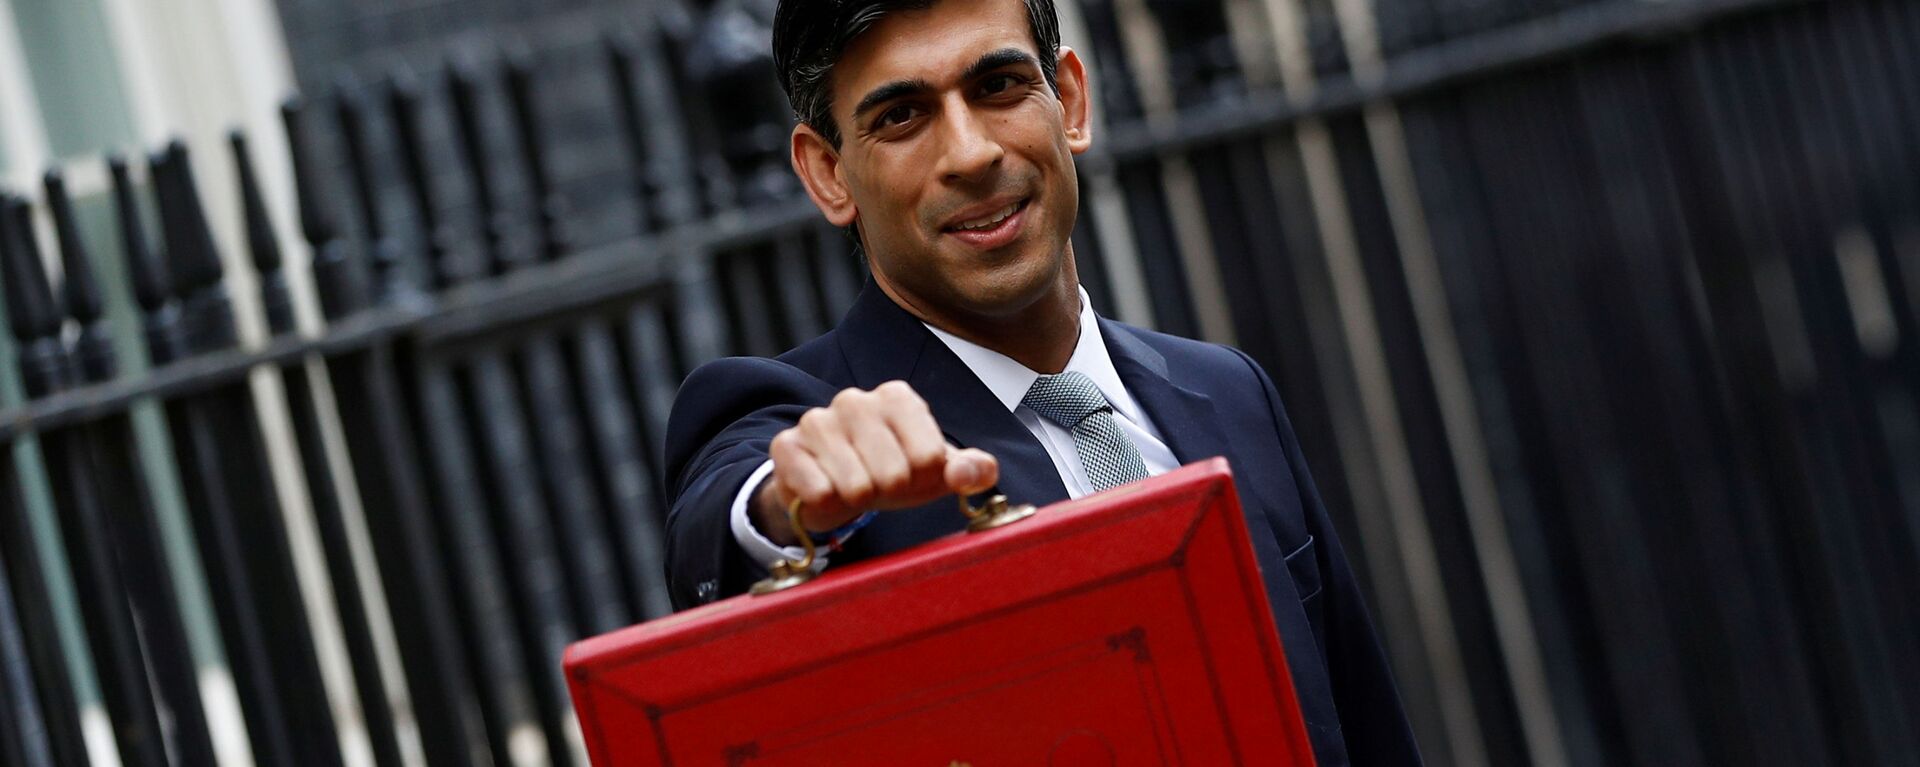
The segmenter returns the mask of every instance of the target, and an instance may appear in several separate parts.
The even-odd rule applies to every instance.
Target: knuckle
[[[875,399],[871,394],[857,390],[850,389],[837,396],[832,406],[835,413],[844,417],[855,420],[868,418],[875,408]]]
[[[796,494],[808,507],[819,508],[824,507],[833,501],[835,497],[831,487],[824,484],[809,484],[796,490]]]
[[[874,478],[874,484],[877,492],[884,495],[892,495],[909,488],[911,476],[906,470],[893,469],[877,473]]]
[[[913,396],[914,392],[909,384],[902,380],[895,379],[885,382],[876,387],[875,392],[891,397]]]
[[[855,508],[866,506],[875,496],[875,488],[870,480],[862,480],[850,484],[841,492],[841,499],[847,506]]]
[[[774,464],[773,477],[776,484],[796,493],[812,485],[809,473],[802,469],[798,461],[790,461],[784,462],[776,460]]]
[[[885,383],[876,391],[881,392],[887,397],[890,404],[899,407],[923,411],[926,407],[926,403],[910,385],[903,381],[896,380]]]
[[[773,437],[769,447],[770,453],[785,453],[799,448],[802,438],[797,427],[782,430]]]
[[[816,433],[828,427],[834,419],[831,411],[823,408],[814,408],[805,412],[799,420],[799,427],[807,431]]]
[[[945,451],[941,445],[930,443],[915,446],[909,450],[908,459],[911,466],[917,470],[927,470],[944,464]]]

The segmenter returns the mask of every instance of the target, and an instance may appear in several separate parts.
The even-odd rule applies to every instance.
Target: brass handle
[[[1028,518],[1036,512],[1036,508],[1028,503],[1010,507],[1007,496],[995,494],[979,507],[973,506],[965,495],[958,495],[958,502],[961,513],[969,520],[968,529],[970,533],[978,532],[999,527]]]
[[[805,552],[800,559],[777,562],[771,569],[769,577],[754,584],[751,588],[752,595],[763,595],[785,590],[803,584],[815,577],[816,544],[800,519],[802,501],[796,497],[788,506],[787,520]],[[1030,504],[1010,505],[1005,495],[994,495],[979,507],[973,506],[965,495],[958,495],[958,507],[963,516],[967,518],[969,534],[1007,525],[1033,516],[1037,509]]]
[[[751,588],[751,593],[755,595],[767,594],[791,588],[811,580],[816,574],[812,567],[816,558],[816,545],[800,519],[802,500],[796,497],[788,505],[787,518],[792,530],[803,546],[804,554],[799,560],[784,560],[773,565],[768,578],[755,583]]]

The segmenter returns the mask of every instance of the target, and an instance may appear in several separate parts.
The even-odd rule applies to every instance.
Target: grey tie
[[[1092,490],[1096,492],[1147,477],[1148,473],[1138,449],[1127,437],[1117,422],[1111,405],[1092,381],[1084,374],[1070,371],[1059,375],[1039,376],[1021,402],[1043,417],[1069,430],[1082,466]]]

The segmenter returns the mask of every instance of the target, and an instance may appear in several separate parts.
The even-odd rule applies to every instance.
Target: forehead
[[[987,53],[1013,47],[1040,55],[1034,48],[1026,6],[1023,0],[941,0],[924,9],[894,11],[887,14],[847,46],[834,70],[835,102],[851,109],[848,100],[878,85],[903,80],[920,80],[937,86],[945,84]]]

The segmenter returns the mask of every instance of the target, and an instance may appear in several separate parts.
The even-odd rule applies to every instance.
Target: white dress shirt
[[[949,348],[1026,427],[1045,448],[1071,499],[1092,492],[1069,430],[1045,418],[1020,403],[1041,374],[1002,354],[929,325],[925,326]],[[1117,423],[1140,453],[1149,475],[1159,475],[1178,467],[1178,462],[1151,420],[1125,388],[1111,360],[1085,288],[1080,289],[1079,337],[1064,370],[1083,373],[1097,386],[1114,409]],[[779,547],[755,529],[749,510],[753,495],[774,467],[769,459],[746,479],[731,508],[731,528],[738,543],[756,560],[767,566],[788,559],[797,559],[805,553],[798,547]],[[824,567],[824,557],[817,557],[816,567]]]

